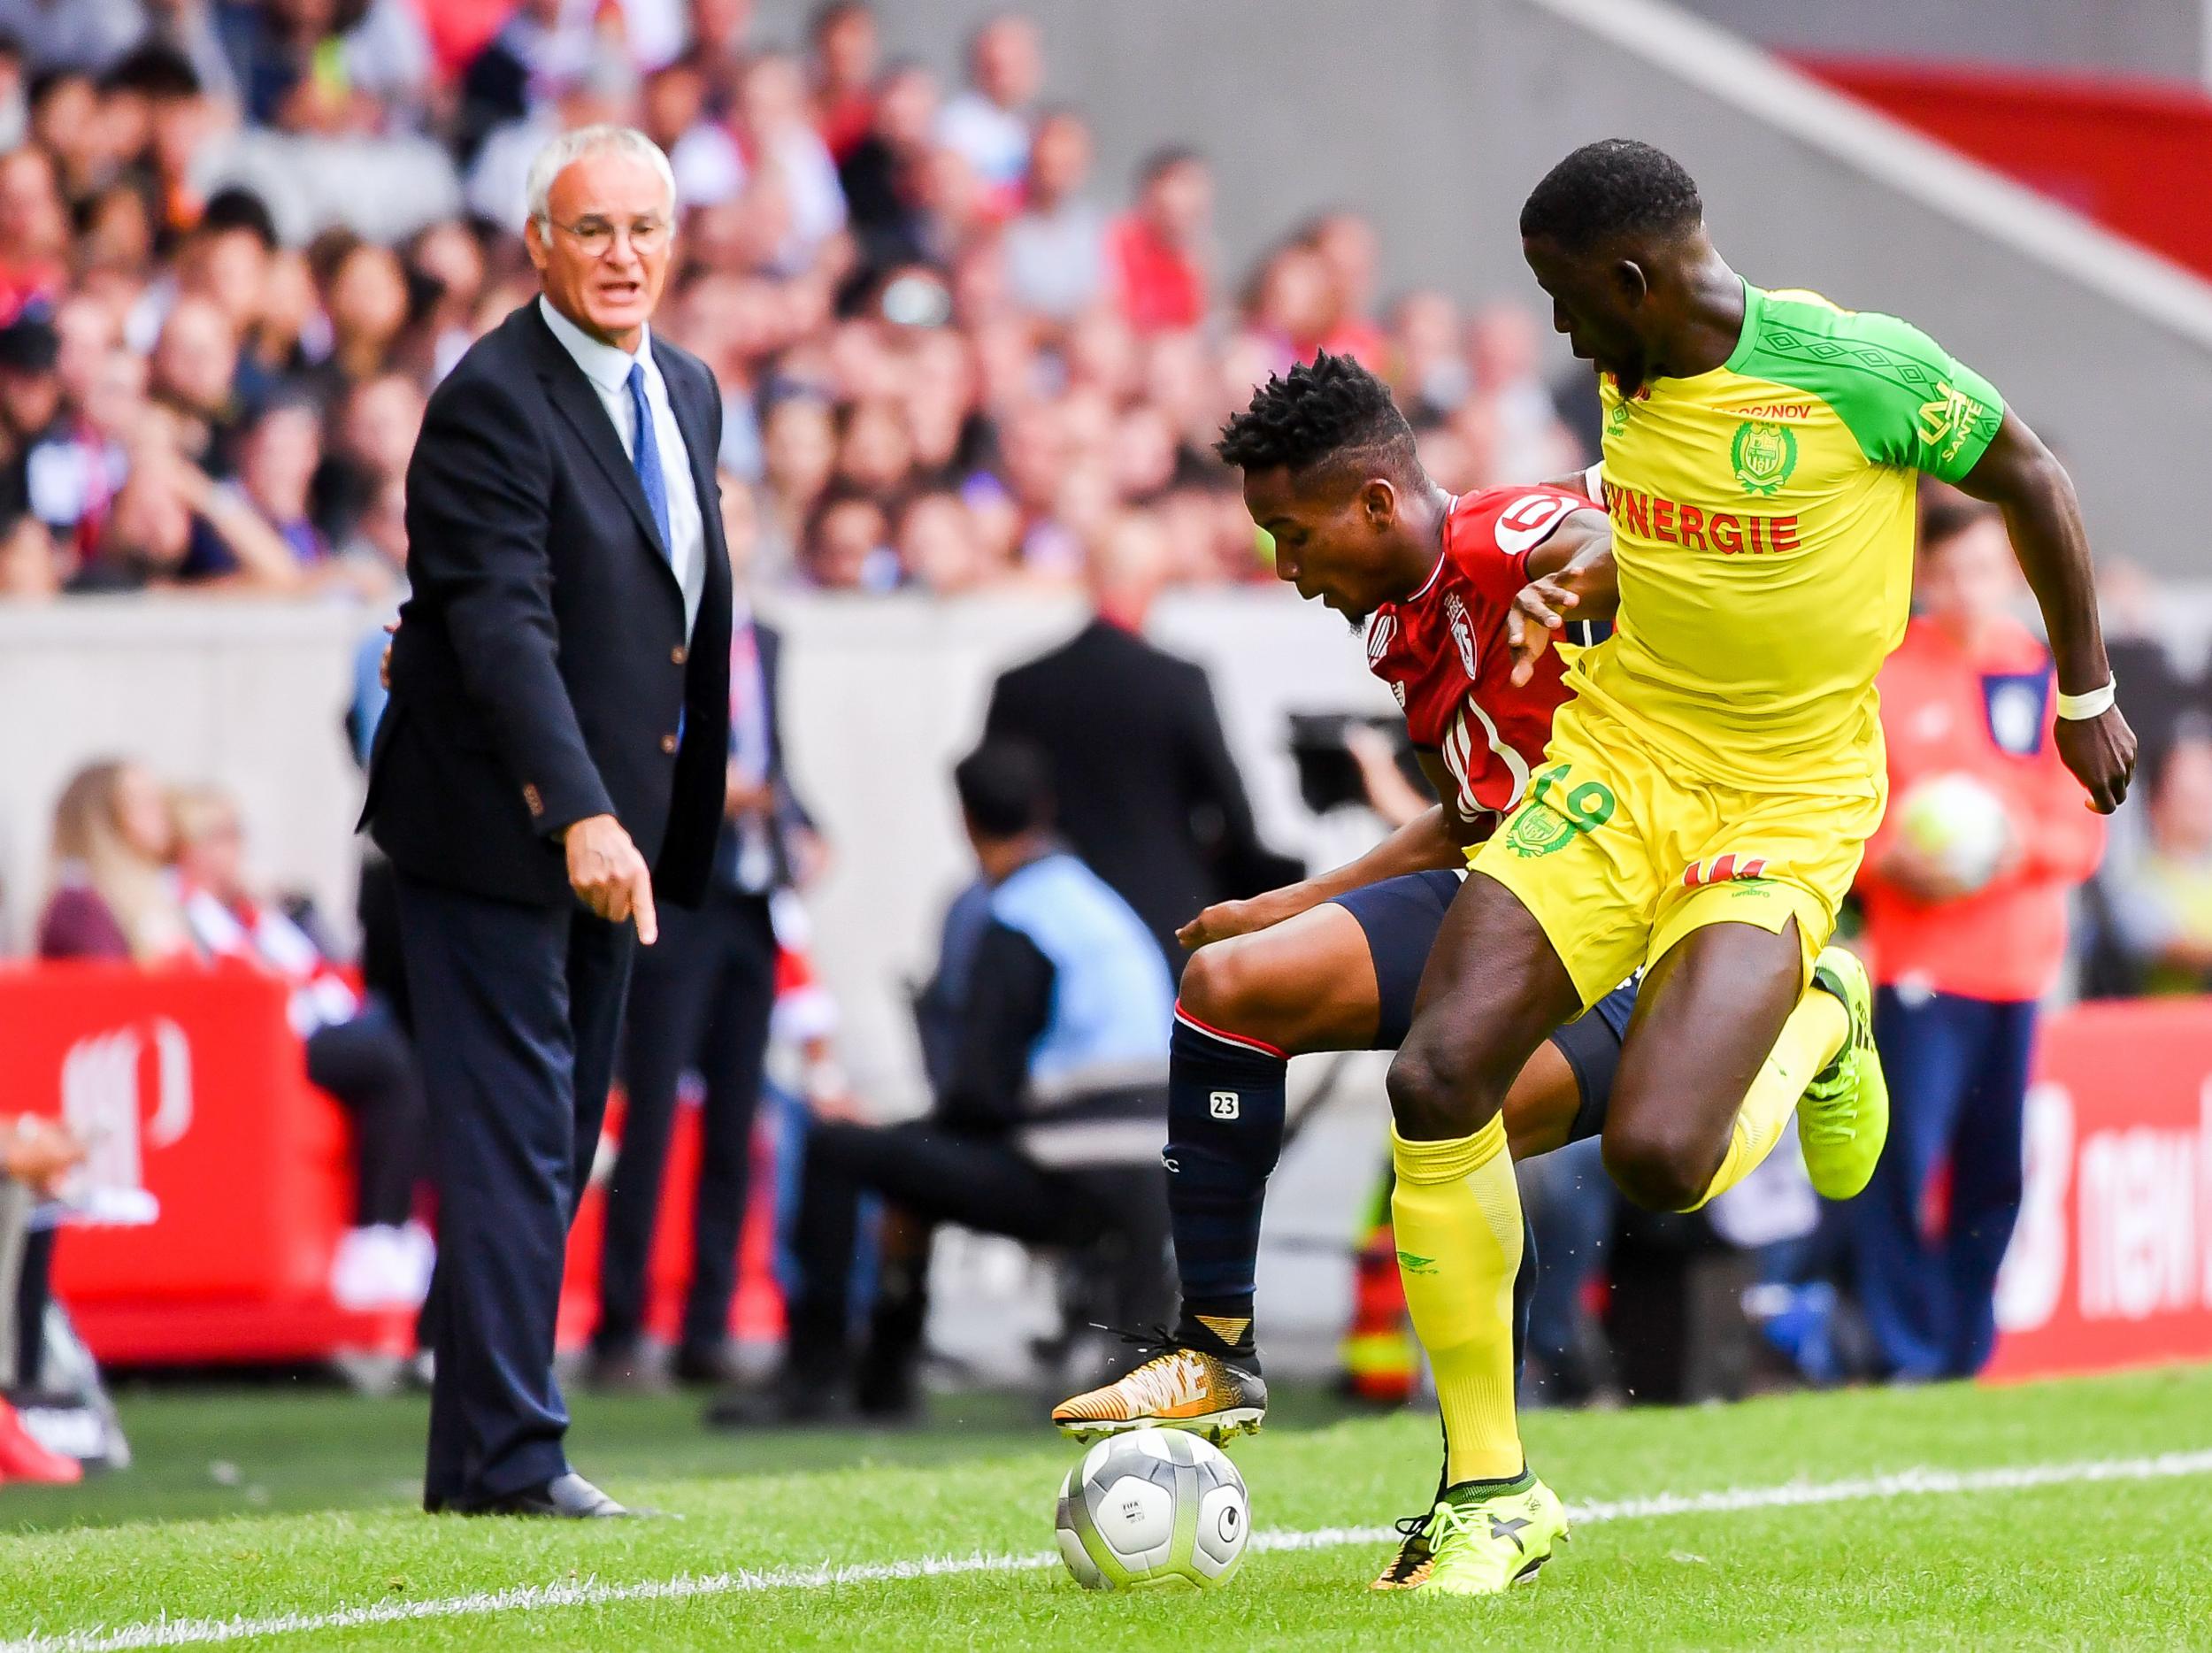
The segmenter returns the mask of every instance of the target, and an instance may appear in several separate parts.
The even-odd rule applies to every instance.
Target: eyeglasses
[[[631,250],[641,257],[651,257],[667,245],[672,230],[669,221],[653,217],[634,220],[625,228],[599,217],[587,217],[569,225],[549,219],[554,227],[567,234],[587,257],[595,259],[605,258],[626,232]]]

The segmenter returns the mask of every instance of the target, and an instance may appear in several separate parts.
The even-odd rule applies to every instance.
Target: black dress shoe
[[[658,1512],[643,1509],[633,1510],[616,1502],[572,1470],[547,1482],[478,1503],[453,1506],[466,1515],[509,1515],[569,1519],[624,1518],[652,1516]]]

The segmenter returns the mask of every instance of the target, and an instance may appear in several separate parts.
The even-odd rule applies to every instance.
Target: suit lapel
[[[664,570],[669,568],[657,528],[634,467],[591,381],[545,324],[534,299],[527,307],[527,326],[536,342],[539,373],[552,404],[572,427],[619,495]]]
[[[727,552],[718,502],[715,477],[718,457],[710,447],[710,425],[687,388],[687,377],[657,335],[653,338],[653,348],[685,445],[689,469],[702,514],[710,582],[713,570],[718,567],[726,573]]]

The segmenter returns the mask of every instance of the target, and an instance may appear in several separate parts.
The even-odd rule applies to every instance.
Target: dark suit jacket
[[[407,475],[410,595],[392,650],[390,700],[376,735],[363,822],[398,868],[420,879],[492,897],[543,904],[571,900],[559,833],[587,816],[615,814],[654,868],[657,892],[680,904],[695,904],[705,889],[721,820],[726,771],[731,584],[713,468],[720,438],[720,396],[706,365],[655,334],[652,346],[687,447],[703,517],[705,580],[695,631],[686,637],[682,596],[629,458],[590,382],[545,324],[534,298],[472,347],[432,396]]]
[[[1102,619],[1094,619],[1064,647],[1002,674],[995,686],[987,719],[987,735],[1026,739],[1042,749],[1050,762],[1060,830],[1084,860],[1137,911],[1179,972],[1183,954],[1173,932],[1214,900],[1253,895],[1299,875],[1300,865],[1268,850],[1258,840],[1239,773],[1225,744],[1208,678],[1201,668]]]

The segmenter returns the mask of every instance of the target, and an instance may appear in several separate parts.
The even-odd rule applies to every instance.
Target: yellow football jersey
[[[1809,291],[1763,291],[1746,283],[1746,318],[1739,344],[1723,366],[1692,377],[1659,379],[1629,399],[1604,379],[1603,474],[1622,599],[1612,645],[1586,652],[1568,680],[1581,698],[1619,719],[1689,775],[1730,787],[1870,796],[1879,790],[1883,760],[1874,678],[1909,618],[1916,472],[1955,481],[1970,471],[1995,434],[2004,411],[1995,390],[1917,329],[1889,315],[1846,311]]]

